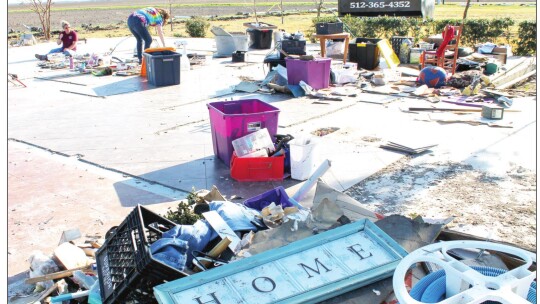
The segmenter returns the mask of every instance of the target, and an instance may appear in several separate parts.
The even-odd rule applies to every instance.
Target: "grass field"
[[[70,21],[82,37],[86,38],[105,37],[123,37],[131,35],[126,25],[125,21],[130,12],[143,6],[136,2],[122,1],[114,2],[107,6],[102,2],[84,2],[77,5],[61,3],[53,6],[51,19],[53,24],[53,30],[56,29],[54,24],[63,19]],[[165,35],[175,37],[188,37],[182,19],[194,15],[205,16],[226,15],[235,16],[239,12],[250,13],[243,18],[224,21],[210,21],[212,25],[220,26],[230,32],[244,32],[245,28],[242,23],[254,21],[253,8],[248,5],[252,1],[236,2],[212,1],[212,3],[203,0],[199,2],[172,3],[172,15],[176,17],[171,30],[171,25],[165,26]],[[512,18],[517,24],[524,20],[536,20],[536,3],[489,3],[491,4],[473,2],[469,8],[467,18]],[[312,30],[312,20],[316,17],[315,13],[296,13],[292,15],[285,15],[283,19],[279,16],[259,16],[271,8],[274,13],[279,10],[275,2],[259,1],[257,5],[258,20],[264,22],[275,25],[291,34],[297,31],[308,33]],[[8,6],[8,28],[21,28],[21,24],[39,25],[36,14],[23,6]],[[443,5],[435,5],[434,19],[462,18],[465,7],[463,3],[447,3]],[[314,8],[314,2],[302,2],[284,1],[284,11],[299,10],[304,12]],[[85,30],[80,26],[84,24],[100,25],[107,30]],[[337,8],[337,2],[326,2],[326,8]],[[159,2],[150,0],[144,3],[159,6]],[[206,37],[213,37],[209,30]],[[323,16],[332,16],[333,13],[327,13]],[[168,9],[168,4],[160,6]]]

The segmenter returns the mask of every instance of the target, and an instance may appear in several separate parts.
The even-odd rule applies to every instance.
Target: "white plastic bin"
[[[216,46],[217,52],[217,56],[227,57],[231,57],[233,52],[238,51],[248,51],[248,36],[244,34],[240,35],[233,34],[230,36],[215,36]]]
[[[319,158],[318,138],[314,137],[298,137],[289,142],[290,148],[291,177],[296,180],[307,180],[316,169],[317,161]]]

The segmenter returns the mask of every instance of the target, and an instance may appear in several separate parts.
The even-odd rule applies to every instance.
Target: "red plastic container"
[[[230,164],[231,169],[230,171],[231,177],[237,181],[244,182],[269,181],[279,181],[283,179],[284,173],[284,163],[285,155],[273,157],[258,157],[238,158],[234,152]]]
[[[250,99],[248,100],[212,102],[207,104],[209,111],[213,144],[214,154],[228,165],[230,164],[234,149],[232,145],[232,141],[263,128],[267,128],[272,138],[277,132],[279,109],[269,104],[257,99]]]
[[[330,72],[331,58],[317,58],[313,60],[303,60],[290,58],[286,58],[286,63],[288,84],[297,85],[302,80],[312,87],[315,90],[329,87],[330,81]]]

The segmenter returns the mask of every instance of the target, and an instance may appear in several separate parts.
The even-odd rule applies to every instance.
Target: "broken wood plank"
[[[57,282],[55,282],[51,287],[44,292],[43,293],[37,300],[36,302],[41,303],[41,301],[45,299],[47,297],[58,288],[59,283]]]
[[[208,258],[216,259],[226,250],[232,241],[230,237],[225,237],[213,248],[207,253]],[[213,263],[210,261],[205,260],[201,260],[200,263],[207,269],[211,267]],[[195,272],[199,272],[204,269],[202,269],[201,269],[197,267],[193,269]]]
[[[66,277],[72,276],[74,271],[79,270],[85,270],[89,269],[92,265],[85,265],[87,266],[83,266],[67,270],[61,271],[32,278],[29,278],[25,280],[26,285],[27,284],[33,284],[44,281],[58,279]]]
[[[530,59],[526,59],[511,67],[501,75],[498,76],[493,79],[491,79],[491,83],[496,87],[511,81],[531,71],[536,70],[536,66],[534,63],[534,59],[528,58]]]
[[[511,81],[500,85],[495,88],[496,89],[505,89],[510,87],[522,81],[527,79],[532,76],[536,74],[536,70],[534,70],[527,73],[522,76],[515,79]]]

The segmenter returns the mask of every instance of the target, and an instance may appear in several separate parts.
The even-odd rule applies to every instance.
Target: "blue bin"
[[[151,84],[157,86],[163,86],[176,85],[180,84],[180,58],[181,54],[171,51],[157,51],[159,52],[143,53],[145,57],[147,81]]]

